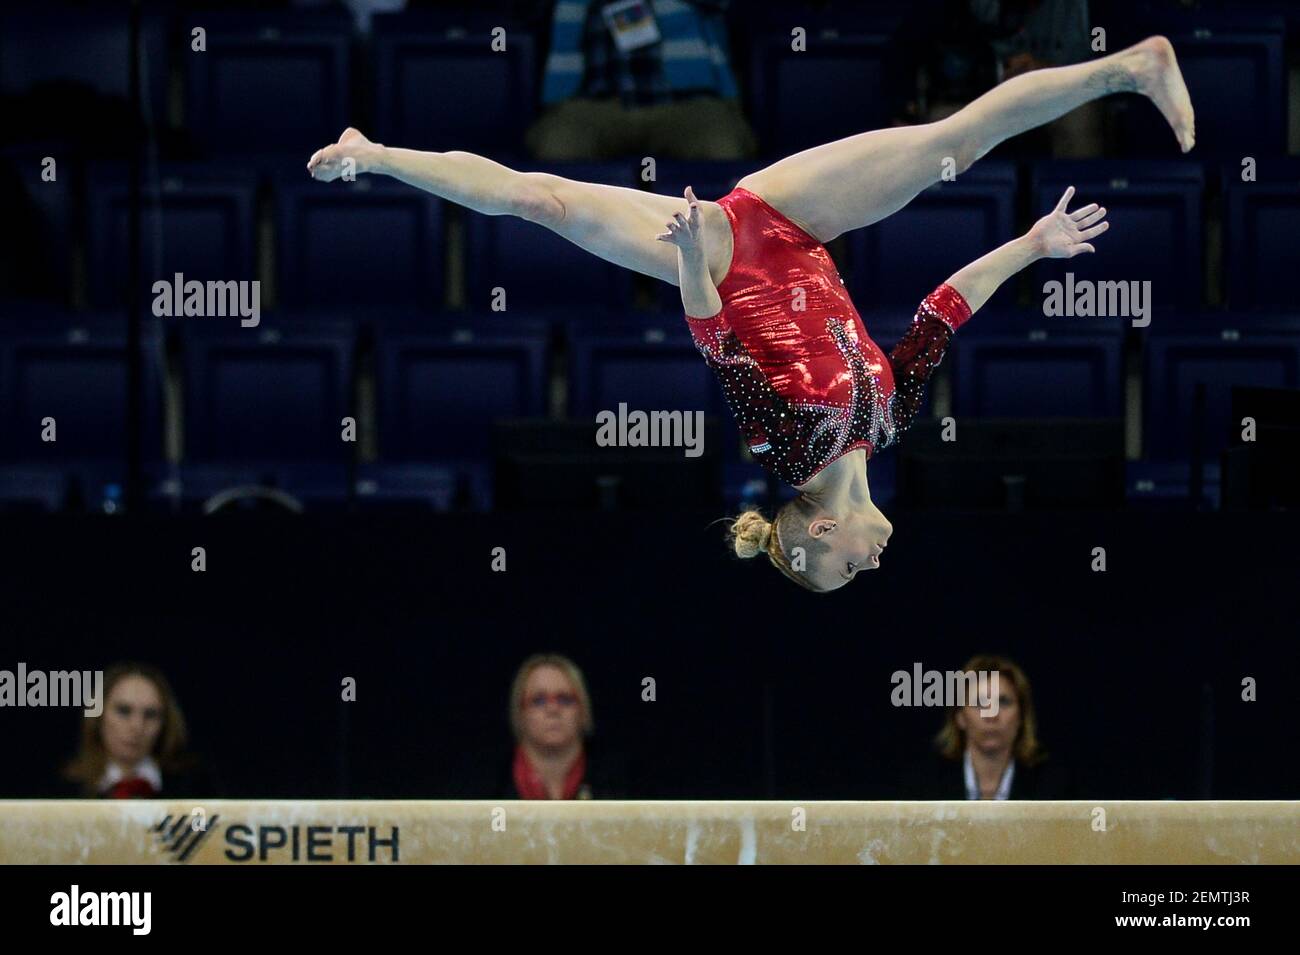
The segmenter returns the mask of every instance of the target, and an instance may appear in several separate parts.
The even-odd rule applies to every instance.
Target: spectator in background
[[[62,772],[64,783],[75,790],[64,795],[105,798],[165,798],[214,795],[215,786],[199,760],[187,751],[187,732],[185,720],[176,698],[163,674],[151,665],[126,662],[109,667],[104,676],[104,706],[100,717],[84,717],[79,751]]]
[[[549,49],[542,86],[543,114],[526,133],[526,142],[534,157],[541,160],[604,159],[647,154],[682,159],[731,159],[753,157],[757,141],[738,104],[736,83],[730,68],[724,16],[727,0],[557,0],[552,14]]]
[[[996,714],[984,715],[978,701],[969,706],[949,708],[944,725],[934,740],[938,754],[920,767],[913,778],[916,790],[909,798],[953,800],[962,799],[1073,799],[1073,786],[1067,769],[1049,760],[1038,739],[1037,719],[1029,679],[1016,663],[1003,657],[985,654],[975,656],[964,665],[964,671],[999,673],[999,700]]]
[[[1110,51],[1093,51],[1088,0],[946,0],[936,8],[925,6],[914,8],[904,20],[891,52],[889,72],[893,94],[894,125],[940,121],[991,88],[1019,74],[1041,68],[1078,63]],[[1016,149],[1050,153],[1059,158],[1084,158],[1104,155],[1103,104],[1096,100],[1019,139]]]
[[[995,57],[998,83],[1032,70],[1081,62],[1092,57],[1089,7],[1088,0],[970,0],[971,13],[978,21],[995,31],[991,44]],[[1042,133],[1050,142],[1053,156],[1060,158],[1098,157],[1104,153],[1101,101],[1093,101],[1045,126]]]
[[[515,675],[510,694],[510,722],[516,743],[510,767],[496,789],[502,799],[571,799],[616,798],[603,762],[593,757],[588,740],[594,731],[591,703],[582,673],[570,659],[556,654],[538,654],[527,659]]]

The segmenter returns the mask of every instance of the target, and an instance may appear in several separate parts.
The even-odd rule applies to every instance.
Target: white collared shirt
[[[152,757],[146,757],[129,772],[125,771],[117,764],[110,761],[99,783],[98,791],[102,793],[110,789],[124,778],[138,777],[150,783],[158,793],[162,791],[162,778],[159,766]]]
[[[963,753],[963,769],[966,793],[969,800],[977,800],[981,798],[980,788],[976,778],[970,753],[969,748]],[[1015,767],[1015,761],[1012,757],[1003,773],[997,790],[993,798],[997,800],[1009,800]]]

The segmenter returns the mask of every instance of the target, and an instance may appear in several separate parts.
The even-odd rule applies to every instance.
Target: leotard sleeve
[[[928,382],[945,354],[954,332],[972,316],[969,305],[958,291],[945,283],[939,286],[923,300],[906,332],[888,355],[893,371],[895,383],[893,414],[895,426],[895,443],[912,423],[923,402]]]

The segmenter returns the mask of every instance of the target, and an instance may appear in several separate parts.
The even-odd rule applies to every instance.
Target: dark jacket
[[[966,800],[966,794],[962,759],[948,760],[936,754],[914,766],[900,782],[900,798],[918,800]],[[1035,766],[1028,766],[1017,759],[1009,797],[1013,800],[1055,800],[1076,798],[1073,776],[1069,769],[1051,756]]]
[[[195,760],[182,769],[162,772],[163,788],[156,798],[162,799],[211,798],[221,798],[222,790],[215,776],[206,763]],[[49,798],[64,799],[87,798],[101,798],[86,795],[80,785],[57,775],[52,785]]]

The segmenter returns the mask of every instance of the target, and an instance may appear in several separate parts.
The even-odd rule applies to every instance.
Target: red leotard
[[[895,442],[919,410],[926,382],[941,360],[954,331],[970,318],[970,308],[958,291],[943,283],[923,301],[906,333],[888,356],[872,341],[825,246],[755,194],[738,187],[718,201],[730,221],[734,242],[732,264],[718,290],[723,304],[719,314],[705,318],[686,316],[695,343],[718,377],[754,458],[781,480],[798,487],[835,459],[858,447],[866,448],[868,455]]]

